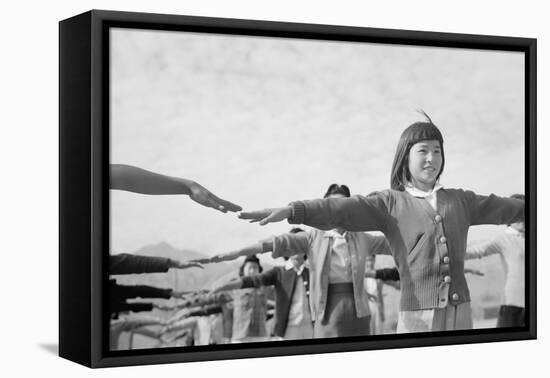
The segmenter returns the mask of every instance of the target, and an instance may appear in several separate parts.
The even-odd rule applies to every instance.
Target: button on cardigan
[[[468,231],[471,225],[512,223],[524,220],[524,201],[492,195],[482,196],[469,191],[442,188],[437,193],[437,212],[425,199],[417,198],[406,192],[393,190],[387,190],[374,193],[368,196],[354,196],[347,198],[330,198],[306,201],[299,201],[291,203],[293,210],[289,223],[294,224],[303,224],[323,230],[340,227],[349,231],[380,231],[384,233],[391,248],[401,280],[401,311],[409,311],[445,307],[448,303],[457,304],[471,301],[464,273],[464,261]]]

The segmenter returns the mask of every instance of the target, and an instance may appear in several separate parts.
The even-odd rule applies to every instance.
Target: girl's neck
[[[419,182],[413,179],[409,182],[409,184],[410,186],[418,190],[424,191],[425,192],[429,192],[433,190],[436,184],[436,183],[431,184],[427,184]]]

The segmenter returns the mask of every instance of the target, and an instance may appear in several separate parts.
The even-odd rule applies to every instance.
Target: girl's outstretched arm
[[[236,278],[226,283],[213,288],[210,292],[209,294],[214,294],[225,291],[237,290],[242,288],[242,278]]]
[[[476,259],[480,259],[492,255],[502,253],[502,250],[497,240],[492,241],[476,243],[468,246],[466,252],[464,260]]]
[[[509,224],[517,222],[523,222],[525,215],[524,209],[526,201],[514,198],[500,197],[493,194],[486,196],[478,195],[470,191],[465,191],[465,200],[469,208],[470,218],[470,225],[497,224]]]
[[[168,324],[165,330],[166,332],[170,332],[178,330],[187,329],[192,329],[196,327],[198,318],[196,317],[189,317],[191,318],[187,318]]]
[[[119,164],[111,164],[110,169],[110,189],[122,190],[144,194],[158,195],[177,194],[183,194],[188,195],[191,199],[200,204],[224,212],[230,211],[234,212],[242,209],[241,207],[228,201],[221,199],[196,182],[188,179],[163,175],[132,166]]]
[[[464,273],[467,274],[471,274],[480,276],[484,276],[484,273],[481,271],[477,269],[469,268],[464,268]]]
[[[233,251],[227,253],[215,255],[209,258],[191,260],[186,263],[190,264],[204,264],[215,263],[234,260],[242,256],[248,256],[253,255],[260,254],[272,251],[273,247],[272,242],[267,241],[265,242],[261,242],[255,243]]]
[[[252,223],[259,222],[260,225],[265,225],[269,223],[273,223],[282,221],[290,218],[293,214],[292,206],[286,206],[286,207],[266,209],[248,212],[242,212],[239,214],[239,218],[248,220]]]
[[[261,225],[282,221],[286,219],[292,224],[303,224],[323,230],[328,230],[340,227],[349,231],[384,231],[388,220],[389,213],[388,204],[390,195],[388,191],[374,193],[368,196],[360,196],[356,195],[348,198],[328,198],[304,201],[296,201],[287,206],[240,213],[239,218],[248,220],[252,223],[257,221]]]

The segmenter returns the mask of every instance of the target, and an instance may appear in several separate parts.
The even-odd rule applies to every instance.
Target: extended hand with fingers
[[[178,269],[186,269],[195,267],[197,268],[204,269],[203,265],[201,263],[194,261],[187,261],[183,262],[178,262],[177,266],[175,267]]]
[[[187,261],[187,263],[192,264],[196,264],[200,265],[203,269],[202,264],[218,263],[219,262],[226,261],[223,259],[223,255],[215,255],[209,258],[195,259]]]
[[[213,208],[222,212],[225,213],[229,211],[232,212],[241,211],[242,207],[231,202],[225,200],[218,197],[198,183],[192,182],[189,186],[189,197],[196,202],[204,206]]]
[[[292,215],[292,207],[286,205],[286,207],[266,209],[248,212],[241,212],[238,218],[248,220],[252,223],[259,222],[260,225],[265,225],[269,223],[273,223],[282,221],[291,217]]]
[[[467,275],[468,273],[471,274],[480,276],[484,276],[484,273],[481,271],[476,269],[468,268],[464,268],[464,271]]]

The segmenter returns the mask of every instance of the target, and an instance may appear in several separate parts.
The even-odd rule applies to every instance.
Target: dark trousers
[[[525,325],[525,308],[521,307],[506,305],[502,305],[499,310],[499,314],[497,322],[497,327],[519,327]]]

